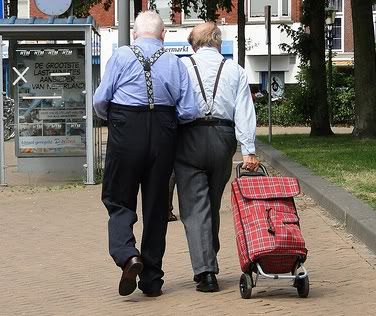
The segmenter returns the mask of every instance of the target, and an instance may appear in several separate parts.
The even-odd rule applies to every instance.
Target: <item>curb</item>
[[[268,144],[257,141],[256,143],[257,153],[267,161],[271,166],[285,174],[291,176],[298,178],[303,192],[311,197],[322,207],[329,213],[343,223],[347,231],[352,234],[364,243],[376,254],[376,211],[366,204],[343,189],[318,176],[313,175],[310,170],[291,160],[280,151],[275,149]]]

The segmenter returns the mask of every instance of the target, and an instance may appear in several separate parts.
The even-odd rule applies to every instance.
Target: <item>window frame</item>
[[[282,20],[291,19],[292,8],[291,4],[292,0],[287,0],[288,2],[288,13],[287,15],[283,15],[283,0],[277,0],[278,2],[278,15],[276,16],[272,16],[271,19],[274,20]],[[261,20],[259,21],[264,21],[265,16],[252,16],[251,13],[251,1],[261,1],[259,0],[247,0],[246,3],[246,16],[249,22],[250,21],[256,21]]]
[[[161,16],[162,20],[165,25],[171,25],[174,23],[171,20],[170,16],[172,12],[171,7],[170,8],[170,14],[168,18],[169,19],[166,19]],[[155,1],[156,7],[156,8],[159,12],[158,8],[159,10],[158,5],[158,0]],[[150,2],[148,2],[148,9],[150,9]],[[170,4],[170,1],[166,0],[168,1],[168,4]]]
[[[119,26],[118,17],[118,1],[116,0],[114,2],[115,5],[114,10],[114,26]],[[131,19],[130,24],[132,27],[134,24],[134,20],[132,21]],[[130,7],[130,11],[132,11],[131,5]],[[130,0],[131,3],[132,0]],[[134,5],[133,5],[133,7],[134,9]],[[134,4],[134,2],[134,0],[133,1]],[[130,13],[131,15],[131,12]]]

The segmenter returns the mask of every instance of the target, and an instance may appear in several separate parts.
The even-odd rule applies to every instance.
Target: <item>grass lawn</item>
[[[314,174],[318,175],[342,187],[367,203],[376,210],[376,140],[358,140],[354,139],[348,134],[337,135],[330,137],[310,137],[305,134],[285,134],[283,135],[273,135],[272,146],[282,151],[289,157],[312,170]],[[258,140],[268,143],[268,136],[258,136]]]

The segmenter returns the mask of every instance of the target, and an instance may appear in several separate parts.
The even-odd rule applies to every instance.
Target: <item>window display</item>
[[[18,88],[18,144],[18,157],[53,155],[61,156],[70,155],[84,155],[86,151],[85,96],[85,51],[83,46],[60,46],[54,45],[46,47],[46,45],[40,46],[20,45],[16,51],[17,59],[17,65],[14,69],[16,78],[14,82]]]

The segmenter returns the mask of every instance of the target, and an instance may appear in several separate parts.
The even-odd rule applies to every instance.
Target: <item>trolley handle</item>
[[[241,166],[242,168],[243,163],[238,163],[236,167],[236,177],[239,178],[243,176],[269,176],[269,175],[266,168],[263,164],[260,163],[258,171],[241,171]],[[261,171],[261,172],[259,171],[260,169]]]

